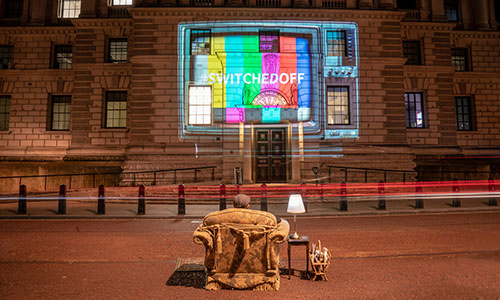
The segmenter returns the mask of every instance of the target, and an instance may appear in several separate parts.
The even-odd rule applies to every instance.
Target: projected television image
[[[352,23],[266,22],[259,21],[251,22],[241,22],[179,23],[178,39],[179,43],[179,94],[182,137],[219,134],[224,134],[222,128],[236,128],[241,125],[263,127],[275,124],[303,124],[305,133],[325,135],[328,130],[336,130],[336,134],[329,133],[329,137],[338,137],[346,133],[357,136],[357,53],[356,46],[357,26]],[[334,83],[336,77],[339,85],[347,88],[349,94],[329,95],[329,86]]]

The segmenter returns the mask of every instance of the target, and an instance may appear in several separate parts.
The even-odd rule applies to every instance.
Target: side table
[[[292,271],[291,264],[291,247],[294,246],[299,246],[301,245],[306,246],[305,256],[306,262],[306,271],[308,274],[309,258],[308,259],[309,251],[309,237],[304,235],[305,236],[302,236],[298,239],[290,239],[291,235],[289,235],[287,240],[288,242],[288,270],[289,280],[291,277],[291,269]]]

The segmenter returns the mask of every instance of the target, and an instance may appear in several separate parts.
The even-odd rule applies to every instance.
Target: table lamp
[[[289,238],[293,239],[298,239],[301,237],[297,234],[296,229],[296,214],[299,213],[304,213],[306,212],[301,195],[299,194],[291,194],[289,198],[288,206],[287,211],[289,213],[293,213],[294,215],[294,231],[295,233]]]

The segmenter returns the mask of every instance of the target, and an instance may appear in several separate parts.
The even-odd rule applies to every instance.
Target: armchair
[[[194,242],[205,246],[205,264],[207,275],[206,290],[216,290],[225,288],[263,290],[279,290],[280,285],[279,262],[279,244],[286,240],[289,230],[289,223],[284,219],[278,224],[274,215],[267,212],[238,208],[232,208],[210,213],[203,219],[203,223],[196,229],[193,235]]]

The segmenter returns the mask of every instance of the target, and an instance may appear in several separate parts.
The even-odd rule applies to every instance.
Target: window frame
[[[212,45],[211,33],[211,29],[207,29],[204,28],[200,29],[192,29],[190,35],[190,45],[189,47],[190,51],[190,55],[211,55]],[[196,49],[203,49],[203,51],[201,51],[193,52],[193,45],[195,42],[195,39],[201,37],[206,39],[209,41],[197,42],[196,43],[199,45],[196,45]],[[205,47],[200,47],[198,46],[203,43]]]
[[[423,54],[422,48],[422,44],[420,40],[402,40],[403,57],[408,59],[407,60],[405,64],[406,65],[423,65],[423,59],[422,52]],[[414,53],[409,53],[408,50],[417,50],[416,53],[412,51]],[[415,60],[412,58],[417,56],[418,60],[415,64]],[[414,45],[411,47],[407,47],[411,45]]]
[[[12,67],[8,64],[12,64],[13,62],[13,46],[11,45],[0,45],[0,69],[9,69]],[[5,57],[2,55],[5,53],[10,54]],[[6,50],[8,51],[3,51]]]
[[[108,49],[107,62],[110,63],[128,63],[128,57],[129,59],[128,50],[128,38],[108,38],[108,43],[107,51]],[[116,59],[116,60],[112,58],[113,53],[112,48],[112,44],[115,43],[124,43],[122,42],[126,42],[125,59]],[[120,52],[115,54],[117,54],[122,55],[123,53],[121,50]],[[118,47],[120,48],[115,48],[118,49],[123,50],[123,47]]]
[[[54,45],[53,56],[53,61],[52,68],[55,69],[71,69],[72,67],[73,49],[72,45]],[[69,58],[70,62],[65,64],[66,63],[62,63],[58,62],[58,54],[69,54],[67,53],[71,54]],[[58,49],[63,49],[65,48],[70,48],[72,52],[59,52]],[[69,65],[69,67],[61,67],[61,65]],[[69,57],[62,57],[62,59],[67,58]]]
[[[460,12],[460,4],[458,0],[444,0],[443,2],[444,14],[448,21],[451,22],[459,22],[461,17]],[[451,12],[455,12],[455,15],[456,19],[450,19],[451,16],[452,18],[452,13],[448,13]]]
[[[425,129],[427,125],[426,118],[426,113],[424,99],[424,94],[421,92],[405,92],[404,95],[405,102],[406,120],[406,129]],[[420,127],[418,121],[418,117],[417,102],[415,99],[418,94],[420,102],[420,113],[422,114],[421,121],[422,123]],[[410,111],[409,106],[410,102],[409,95],[414,95],[414,109]],[[411,124],[412,118],[409,117],[413,114],[415,122],[415,126]]]
[[[208,126],[212,125],[214,121],[213,110],[213,93],[212,86],[208,85],[189,85],[188,87],[187,116],[187,121],[186,123],[190,126]],[[191,107],[204,107],[208,106],[205,104],[191,104],[191,88],[207,88],[210,90],[210,94],[209,98],[210,102],[209,107],[210,114],[209,115],[209,122],[207,123],[191,123]],[[203,116],[207,114],[202,114]]]
[[[328,57],[348,57],[347,33],[345,30],[327,30],[326,35],[326,43],[327,47],[326,52]],[[332,43],[335,41],[343,41],[343,48],[342,55],[335,55],[335,53],[339,53],[339,50],[331,51],[332,55],[330,55],[330,45],[332,45],[332,47],[337,46],[338,46],[338,43]],[[329,34],[331,33],[340,33],[340,35],[341,39],[330,39]]]
[[[455,71],[458,72],[465,72],[469,71],[469,64],[468,49],[466,48],[452,48],[451,51],[451,60],[452,64],[455,68]],[[463,57],[463,69],[458,69],[461,67],[460,66],[454,63],[459,60],[454,58],[457,57]],[[463,51],[463,56],[458,55],[454,55],[454,50],[455,52],[459,51]]]
[[[328,85],[326,91],[326,108],[327,122],[327,126],[348,126],[352,124],[351,103],[350,104],[351,93],[349,85]],[[341,94],[344,90],[344,88],[347,92],[346,99],[346,105],[340,104],[341,105],[335,104],[329,105],[329,96],[330,90],[334,90],[332,92],[336,93],[338,89]],[[335,122],[335,116],[339,116],[343,119],[345,119],[345,115],[347,115],[347,123],[339,123]],[[343,109],[339,110],[341,111],[340,115],[335,113],[335,107],[339,107],[343,108],[347,107],[347,110]],[[333,123],[330,123],[329,120],[331,115],[333,115]],[[330,108],[332,108],[333,114],[331,114]],[[344,113],[346,110],[346,114]]]
[[[81,13],[81,0],[59,0],[58,15],[59,18],[68,19],[75,18],[79,18],[79,16]],[[75,8],[65,10],[65,4],[69,4],[69,2],[79,2],[79,8],[77,9],[73,9]],[[65,16],[65,11],[72,12],[69,16]],[[75,12],[79,12],[77,13],[75,15]]]
[[[127,128],[128,108],[128,95],[127,91],[106,91],[105,94],[103,123],[103,128],[108,129],[123,129]],[[125,108],[111,109],[109,107],[110,102],[125,102]],[[114,111],[118,111],[118,118],[109,118],[109,113]],[[108,124],[109,121],[114,122],[110,120],[118,120],[118,126],[114,123]],[[125,117],[121,118],[120,112],[125,112]],[[118,97],[115,99],[110,99],[112,95]],[[124,122],[123,126],[119,126],[122,123],[122,119]]]
[[[259,52],[262,53],[280,53],[280,31],[278,30],[259,30]],[[276,37],[276,40],[272,39],[271,41],[264,41],[263,42],[262,37]],[[263,44],[264,45],[268,46],[270,44],[271,48],[270,50],[262,49]]]
[[[10,126],[10,115],[11,109],[12,99],[10,95],[0,95],[0,131],[8,131]],[[3,102],[5,99],[5,105]],[[5,111],[3,111],[4,109],[5,107]]]
[[[71,131],[71,106],[72,102],[71,95],[51,95],[50,99],[49,112],[49,118],[48,131]],[[54,104],[59,103],[69,104],[69,112],[64,111],[63,113],[58,113],[58,115],[64,115],[63,121],[56,120],[59,123],[67,124],[67,129],[66,127],[62,128],[54,128],[55,120],[56,122]],[[61,100],[60,102],[55,100]]]
[[[456,96],[455,99],[455,103],[456,125],[456,130],[459,131],[472,131],[476,130],[475,125],[475,117],[474,102],[471,96]],[[468,112],[467,110],[468,118],[466,121],[463,116],[467,114],[464,113],[464,107],[465,107],[463,102],[460,106],[462,112],[459,112],[459,105],[458,100],[466,100]],[[461,129],[461,123],[465,123],[463,122],[468,121],[470,127]]]
[[[11,15],[12,11],[13,13],[12,7],[8,7],[8,5],[12,3],[11,1],[5,0],[4,0],[1,7],[2,11],[2,17],[6,19],[19,19],[23,17],[24,9],[24,1],[22,0],[18,0],[14,1],[15,3],[16,1],[19,6],[20,7],[16,7],[16,13],[19,13],[15,15]]]
[[[112,6],[129,6],[133,5],[133,0],[110,0],[110,1],[109,5]],[[124,4],[120,3],[116,4],[115,1],[118,2],[127,1],[131,3],[126,3]]]

